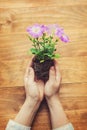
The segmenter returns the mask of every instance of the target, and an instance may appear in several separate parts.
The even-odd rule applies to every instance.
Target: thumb
[[[55,69],[53,65],[50,69],[49,74],[49,80],[53,81],[51,80],[55,79]]]
[[[29,79],[30,81],[34,81],[34,71],[32,67],[29,67]]]

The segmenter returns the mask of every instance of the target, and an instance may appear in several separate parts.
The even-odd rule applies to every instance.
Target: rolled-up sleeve
[[[9,121],[5,130],[30,130],[31,128],[32,127],[28,127],[20,124],[12,120],[9,120]]]
[[[74,128],[72,124],[70,123],[67,124],[58,128],[52,130],[74,130]]]

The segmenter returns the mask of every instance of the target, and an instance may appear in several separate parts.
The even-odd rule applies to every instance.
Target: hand
[[[45,94],[48,106],[50,111],[52,126],[53,129],[60,127],[63,125],[67,124],[69,122],[67,117],[66,116],[66,115],[62,106],[58,97],[57,93],[59,90],[60,83],[61,79],[60,71],[59,70],[58,64],[55,60],[55,66],[50,68],[49,75],[49,80],[46,82],[45,87]]]
[[[26,71],[25,78],[24,77],[25,84],[26,98],[26,99],[30,99],[34,100],[39,101],[41,102],[44,96],[44,82],[40,80],[35,80],[35,76],[33,68],[31,67],[31,63],[30,63]]]
[[[38,81],[35,80],[35,77],[33,68],[31,67],[31,63],[30,63],[26,71],[26,73],[24,79],[25,85],[26,99],[22,107],[17,115],[15,119],[15,121],[19,123],[27,126],[31,126],[32,122],[37,111],[39,107],[41,101],[42,101],[44,94],[44,83],[41,81],[40,80]]]
[[[58,64],[55,60],[55,66],[53,66],[50,68],[49,75],[49,79],[46,83],[45,86],[45,94],[46,98],[50,98],[55,96],[57,93],[58,92],[61,79],[60,71],[59,70]]]

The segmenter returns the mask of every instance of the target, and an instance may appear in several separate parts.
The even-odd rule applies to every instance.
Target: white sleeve
[[[72,124],[70,123],[67,124],[58,128],[52,130],[74,130],[74,128]]]
[[[6,130],[30,130],[31,127],[28,127],[20,124],[12,120],[9,120],[8,124],[7,125]]]

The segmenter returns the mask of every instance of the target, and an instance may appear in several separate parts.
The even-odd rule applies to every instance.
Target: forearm
[[[54,129],[64,125],[68,123],[69,122],[67,117],[66,116],[66,115],[60,102],[58,96],[55,96],[50,99],[47,99],[48,106],[50,111],[51,120],[52,124],[52,128]]]
[[[33,100],[32,101],[30,100],[26,100],[23,105],[19,112],[14,120],[19,123],[26,126],[31,126],[33,119],[37,110],[39,106],[39,102],[37,102]]]

